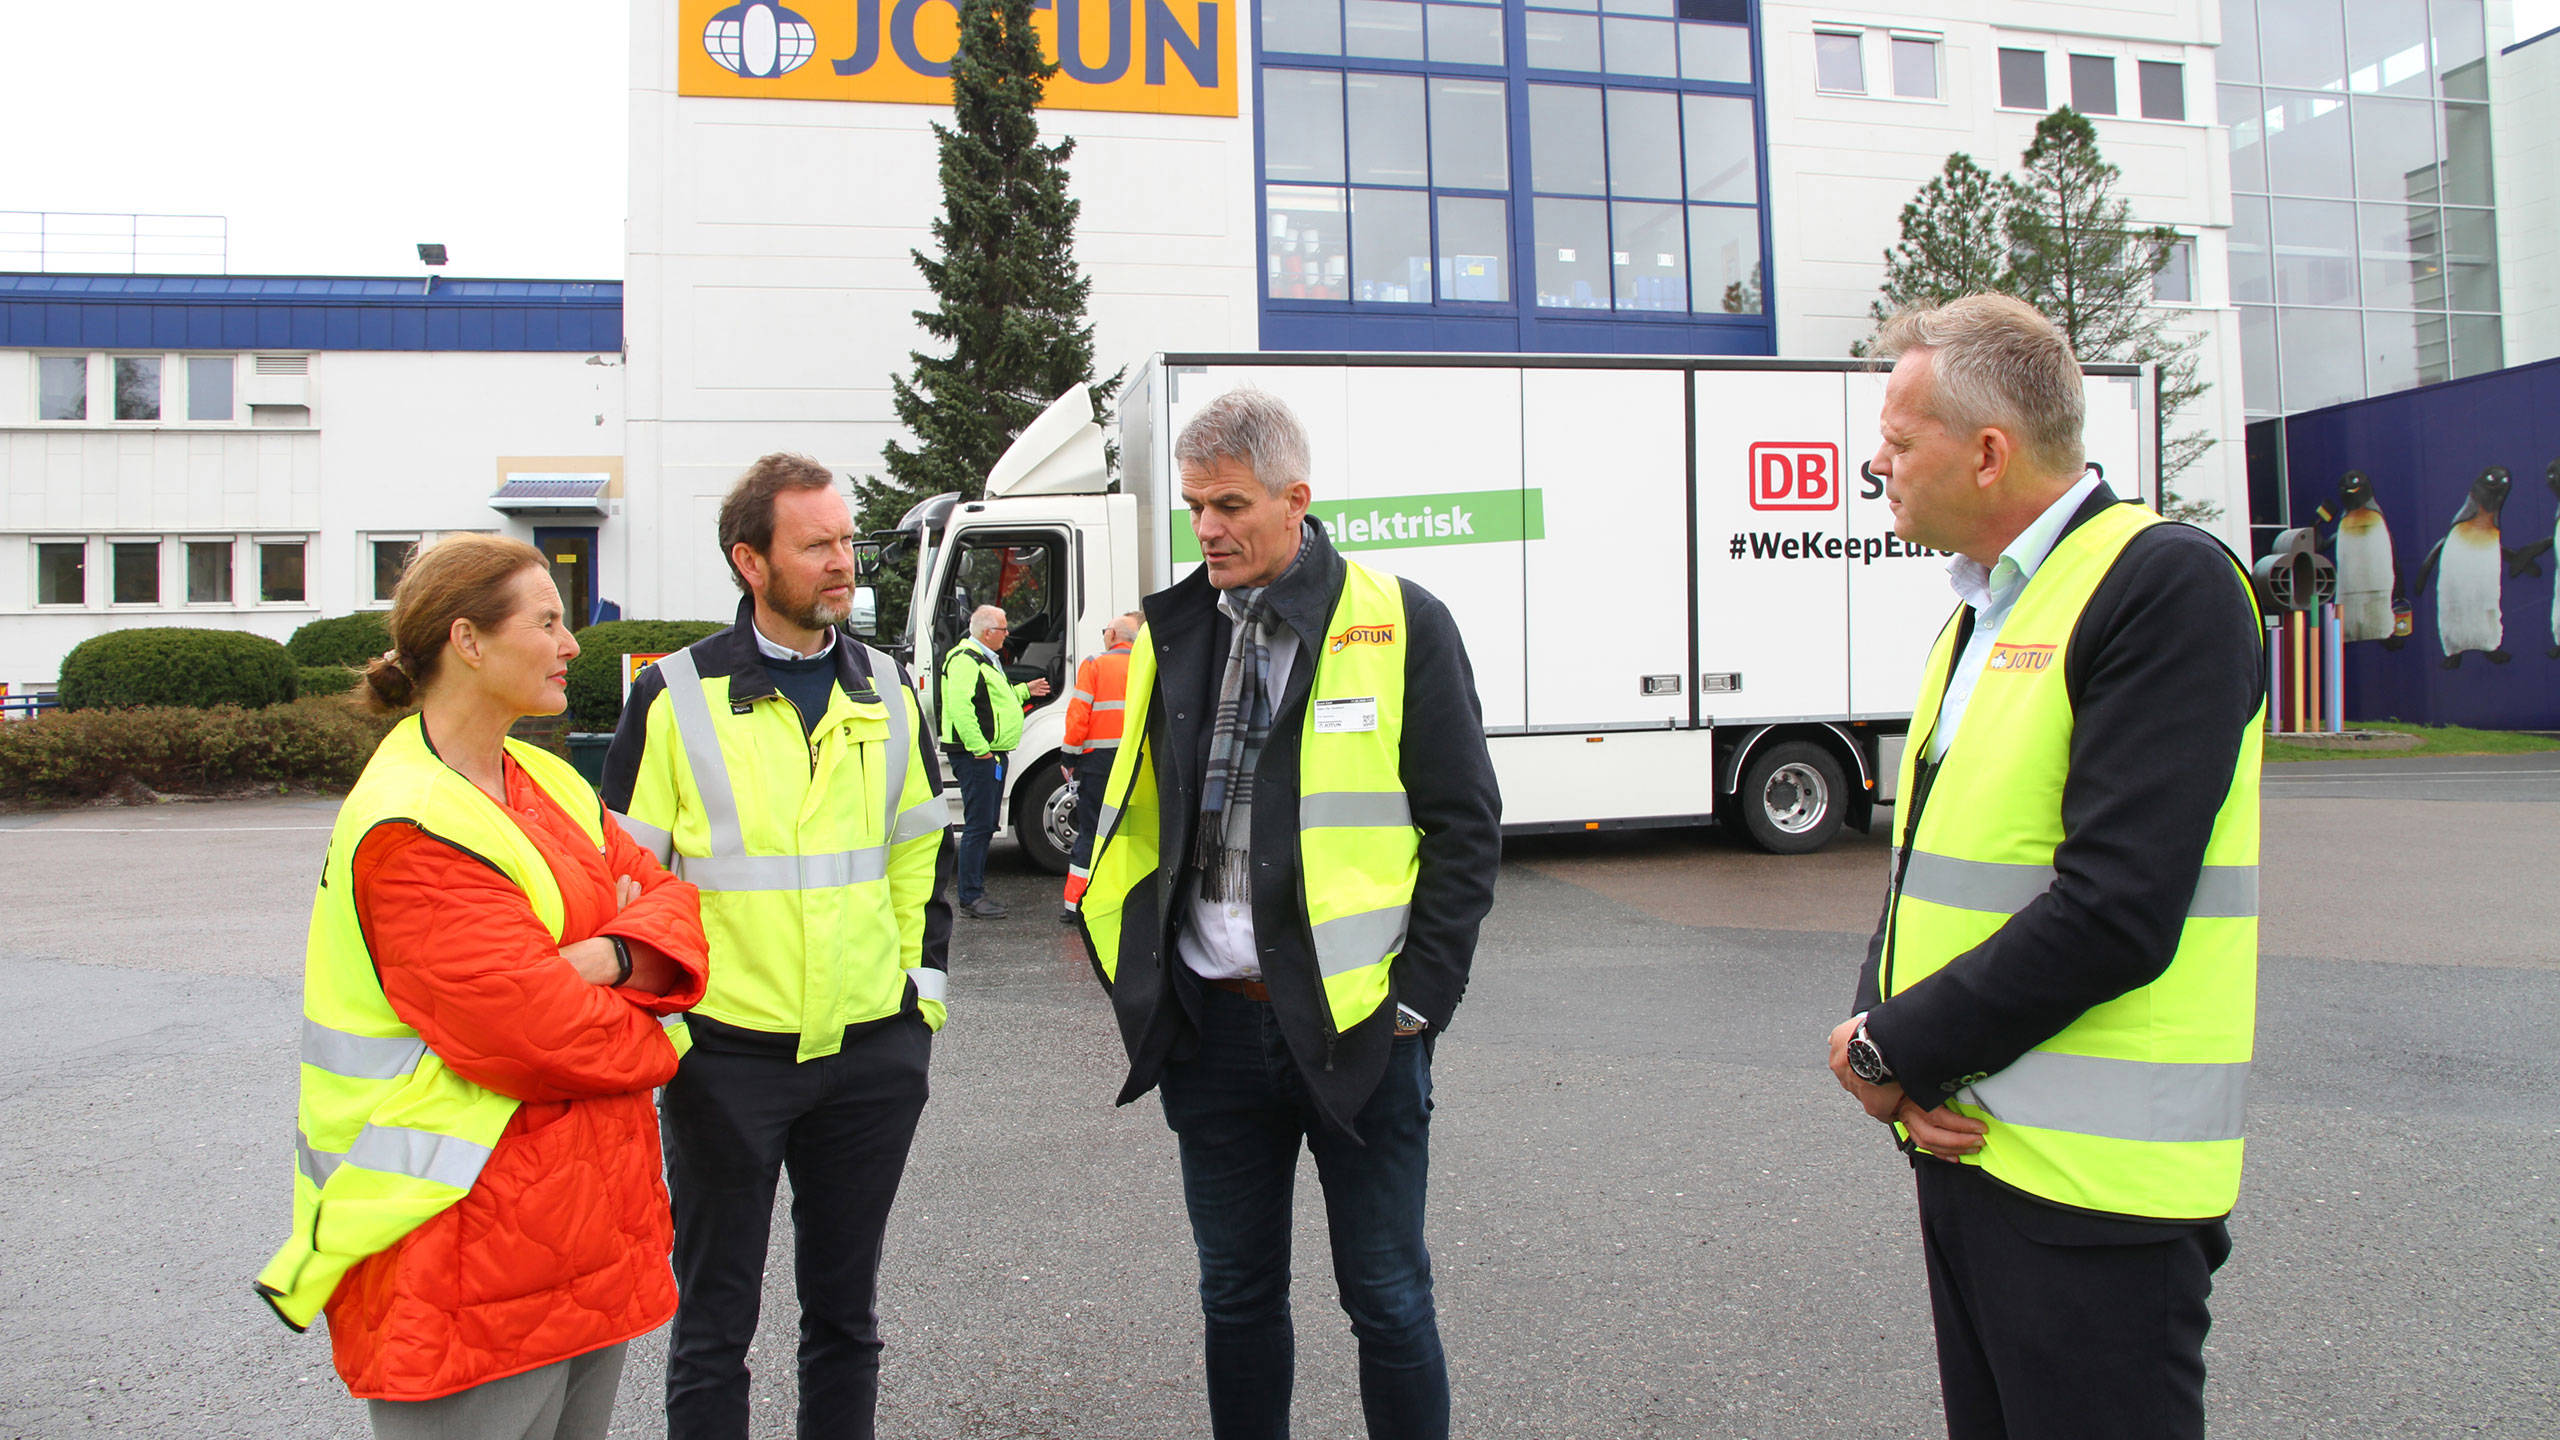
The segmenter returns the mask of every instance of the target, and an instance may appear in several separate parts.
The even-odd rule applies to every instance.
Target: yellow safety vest
[[[798,1036],[798,1060],[837,1054],[846,1027],[899,1014],[911,986],[925,1021],[937,1031],[945,1021],[945,971],[922,965],[924,914],[948,812],[916,743],[921,709],[888,657],[866,646],[873,684],[857,696],[832,686],[828,711],[809,729],[791,700],[777,692],[732,707],[729,676],[703,676],[691,649],[655,662],[666,690],[645,716],[645,750],[622,823],[679,877],[699,887],[710,955],[708,988],[694,1012],[744,1029]]]
[[[2197,889],[2169,968],[2153,982],[2091,1009],[2001,1072],[1971,1079],[1952,1106],[1989,1124],[1981,1151],[1961,1158],[2025,1193],[2088,1211],[2164,1219],[2212,1219],[2230,1212],[2242,1172],[2243,1098],[2254,1038],[2261,760],[2251,726],[2211,833]],[[2087,604],[2129,541],[2162,518],[2134,504],[2108,507],[2063,537],[2017,599],[1920,807],[1914,834],[1911,803],[1929,736],[1918,733],[1902,755],[1895,875],[1879,978],[1884,997],[1907,991],[1986,940],[2052,885],[2074,717],[2064,681],[2073,633]],[[1955,618],[1936,641],[1913,714],[1933,726],[1957,655]]]
[[[1316,667],[1300,742],[1301,769],[1298,808],[1301,890],[1335,1032],[1351,1030],[1387,1000],[1391,966],[1404,941],[1418,869],[1418,839],[1399,769],[1407,631],[1401,588],[1395,578],[1346,562],[1344,583],[1320,653],[1304,659]],[[1133,650],[1127,684],[1124,738],[1106,786],[1082,915],[1106,979],[1115,979],[1121,959],[1122,918],[1130,892],[1161,863],[1164,828],[1147,724],[1158,672],[1149,635],[1142,634]]]
[[[382,988],[354,903],[352,866],[361,841],[379,824],[406,823],[495,867],[519,888],[556,942],[563,932],[563,901],[547,859],[505,809],[435,756],[415,715],[393,726],[345,801],[335,822],[308,932],[292,1236],[256,1279],[258,1291],[294,1329],[307,1328],[353,1265],[386,1249],[467,1194],[519,1102],[456,1075],[393,1010]],[[602,806],[594,792],[566,761],[510,739],[506,753],[603,850]],[[680,1054],[686,1042],[679,1024],[670,1031]]]

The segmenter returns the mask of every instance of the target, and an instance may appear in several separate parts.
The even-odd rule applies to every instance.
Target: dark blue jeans
[[[1323,1190],[1340,1299],[1357,1338],[1362,1406],[1371,1440],[1445,1440],[1451,1403],[1424,1234],[1431,1082],[1429,1048],[1420,1037],[1398,1039],[1382,1083],[1356,1119],[1362,1145],[1326,1130],[1311,1104],[1269,1005],[1206,986],[1199,1055],[1167,1066],[1160,1087],[1167,1122],[1178,1136],[1186,1201],[1200,1259],[1209,1407],[1216,1440],[1286,1440],[1294,1375],[1294,1338],[1289,1304],[1291,1207],[1300,1142],[1313,1153]]]
[[[963,793],[963,822],[958,842],[955,903],[966,906],[983,897],[987,855],[1002,799],[1002,756],[992,756],[981,761],[959,747],[946,747],[946,753]]]

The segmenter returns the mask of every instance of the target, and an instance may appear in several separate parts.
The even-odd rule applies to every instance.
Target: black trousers
[[[2204,1337],[2212,1275],[2228,1256],[2231,1244],[2223,1222],[2169,1227],[2062,1211],[2011,1192],[1974,1167],[1923,1159],[1914,1166],[1950,1440],[2203,1440]]]
[[[1070,857],[1072,872],[1089,870],[1094,833],[1098,823],[1109,774],[1117,753],[1116,748],[1090,751],[1077,755],[1073,764],[1078,790],[1073,816],[1075,835]],[[1084,886],[1070,882],[1069,904],[1080,898]]]
[[[778,1173],[789,1170],[800,1323],[798,1436],[871,1438],[874,1432],[880,1350],[875,1300],[885,1229],[928,1089],[931,1032],[920,1017],[904,1016],[850,1032],[839,1054],[801,1064],[789,1048],[724,1047],[717,1035],[697,1042],[661,1095],[661,1117],[675,1228],[673,1264],[680,1296],[667,1361],[668,1433],[672,1440],[742,1440],[748,1433],[749,1375],[745,1357],[756,1330]]]

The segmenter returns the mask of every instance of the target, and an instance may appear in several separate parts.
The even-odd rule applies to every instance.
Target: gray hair
[[[1285,401],[1248,384],[1229,391],[1208,402],[1185,426],[1173,446],[1176,465],[1206,467],[1222,459],[1242,461],[1274,496],[1283,492],[1291,484],[1308,482],[1310,469],[1309,446],[1303,426]]]
[[[2036,309],[2010,296],[1986,293],[1967,296],[1944,305],[1908,308],[1886,322],[1871,353],[1887,363],[1916,350],[1932,354],[1932,382],[1925,412],[1951,431],[1967,433],[1991,427],[2012,435],[2032,468],[2075,479],[2083,472],[2085,395],[2079,365],[2060,329]]]
[[[1007,612],[1000,606],[989,604],[977,607],[970,616],[969,633],[972,639],[979,638],[989,629],[1008,624]]]
[[[1131,611],[1115,616],[1105,627],[1107,637],[1134,641],[1143,622],[1143,614],[1137,611]]]

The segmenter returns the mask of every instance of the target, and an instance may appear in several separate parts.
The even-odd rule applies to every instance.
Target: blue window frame
[[[1601,351],[1712,354],[1773,354],[1761,106],[1756,63],[1756,0],[1264,0],[1255,32],[1263,347],[1274,349]]]

